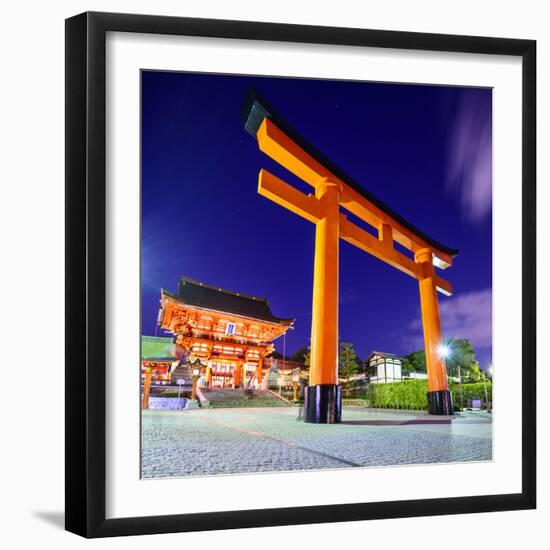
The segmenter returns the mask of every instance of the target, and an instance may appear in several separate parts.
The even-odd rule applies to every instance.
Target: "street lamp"
[[[457,365],[458,370],[459,382],[460,396],[461,408],[461,412],[463,409],[463,396],[462,383],[462,379],[460,365]]]
[[[446,345],[445,343],[441,343],[438,347],[437,351],[440,356],[444,359],[445,359],[451,355],[451,350],[450,346]]]

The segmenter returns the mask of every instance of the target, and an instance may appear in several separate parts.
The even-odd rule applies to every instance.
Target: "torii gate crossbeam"
[[[413,226],[365,190],[334,165],[285,123],[264,100],[253,94],[245,102],[243,113],[244,128],[257,139],[260,150],[314,188],[314,195],[306,195],[265,170],[260,170],[258,188],[260,194],[316,225],[312,319],[310,369],[309,385],[306,389],[304,421],[319,423],[335,423],[341,420],[341,394],[338,382],[338,273],[339,239],[346,241],[418,280],[420,295],[428,376],[428,405],[430,414],[453,414],[452,400],[448,387],[445,363],[440,351],[442,337],[437,292],[452,295],[452,285],[435,273],[435,266],[444,269],[450,266],[457,251],[441,245]],[[341,211],[341,206],[377,230],[378,238],[350,221]],[[394,249],[394,240],[414,254],[414,260]]]

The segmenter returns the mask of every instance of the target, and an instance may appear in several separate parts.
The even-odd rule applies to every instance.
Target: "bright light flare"
[[[451,349],[448,345],[444,344],[440,344],[438,347],[438,353],[440,357],[445,358],[443,359],[448,358],[451,354]]]

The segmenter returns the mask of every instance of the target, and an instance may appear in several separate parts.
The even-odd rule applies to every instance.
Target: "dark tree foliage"
[[[302,363],[306,364],[306,359],[308,359],[310,351],[308,347],[302,347],[297,350],[290,358],[290,360],[295,362]]]
[[[410,353],[404,357],[404,361],[402,364],[402,368],[405,370],[422,372],[426,372],[427,370],[425,352],[421,350],[414,352]]]
[[[343,378],[348,379],[359,371],[360,361],[356,353],[352,343],[341,342],[339,346],[339,375]]]

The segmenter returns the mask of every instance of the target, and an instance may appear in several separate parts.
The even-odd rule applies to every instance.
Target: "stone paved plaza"
[[[182,411],[142,411],[142,474],[143,478],[317,469],[491,460],[492,454],[492,416],[484,412],[467,412],[453,418],[433,417],[420,413],[344,408],[342,424],[333,425],[306,424],[298,418],[299,408],[240,408],[236,409],[198,409]]]

